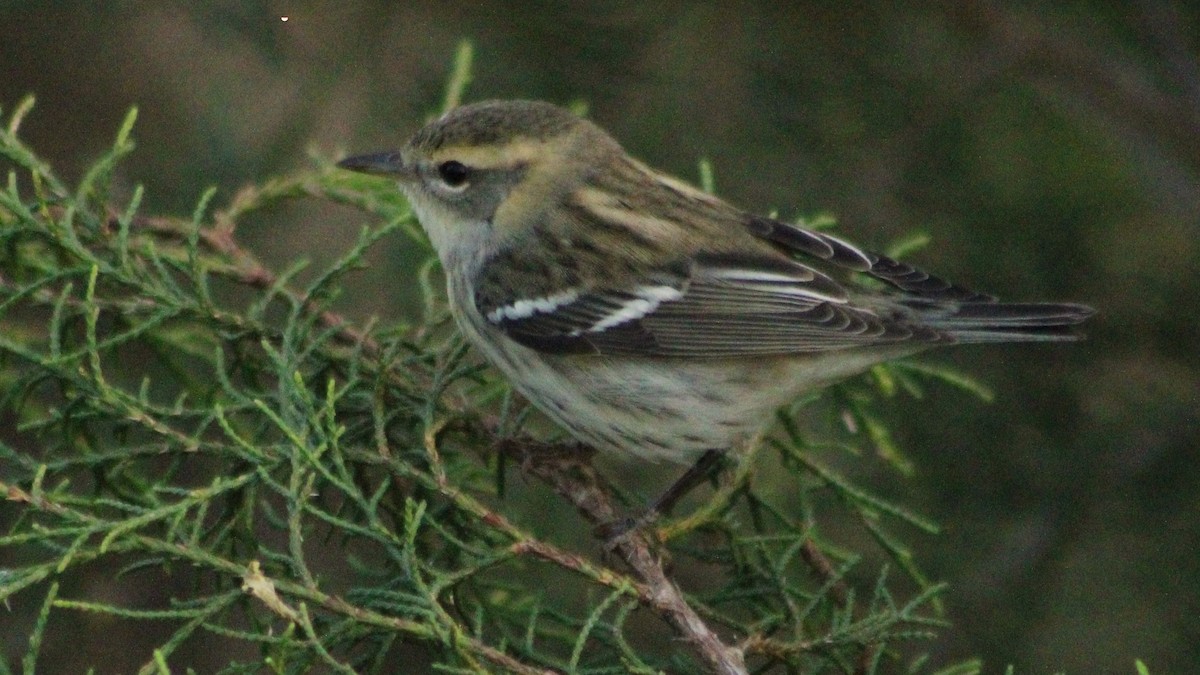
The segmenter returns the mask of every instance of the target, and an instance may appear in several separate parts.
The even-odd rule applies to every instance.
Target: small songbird
[[[880,362],[945,344],[1072,340],[1072,328],[1093,313],[1086,305],[1056,303],[1002,303],[826,233],[746,212],[631,158],[602,128],[558,106],[533,101],[489,101],[456,108],[418,131],[401,150],[346,158],[339,167],[394,178],[431,240],[445,270],[451,311],[464,334],[530,401],[579,440],[598,449],[647,459],[683,462],[741,447],[768,423],[773,411],[804,393],[861,372]]]

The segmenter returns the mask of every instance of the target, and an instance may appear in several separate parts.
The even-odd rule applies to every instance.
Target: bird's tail
[[[1078,340],[1082,337],[1075,328],[1096,311],[1085,305],[1066,303],[1006,303],[984,301],[955,303],[932,303],[921,306],[910,306],[921,318],[923,323],[959,343],[1066,341]]]

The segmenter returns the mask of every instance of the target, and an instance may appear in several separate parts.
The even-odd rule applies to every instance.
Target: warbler
[[[745,211],[635,160],[601,127],[553,104],[530,101],[489,101],[458,107],[417,131],[402,149],[347,158],[339,167],[394,178],[428,235],[444,268],[451,311],[464,335],[526,398],[580,441],[598,449],[653,460],[684,462],[742,447],[768,424],[774,411],[799,396],[884,362],[942,344],[1075,340],[1072,328],[1093,313],[1088,306],[1063,303],[1003,303],[823,232]]]

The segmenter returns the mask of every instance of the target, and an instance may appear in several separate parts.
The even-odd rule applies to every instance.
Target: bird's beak
[[[344,169],[369,174],[391,176],[402,179],[415,177],[415,171],[413,165],[405,165],[400,151],[386,151],[350,157],[340,161],[337,166]]]

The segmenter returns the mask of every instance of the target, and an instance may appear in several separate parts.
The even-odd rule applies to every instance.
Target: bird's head
[[[401,150],[354,156],[339,162],[341,168],[395,178],[444,261],[461,254],[465,245],[472,254],[484,252],[514,238],[540,220],[547,205],[557,204],[586,181],[595,168],[624,155],[619,146],[605,131],[565,109],[547,103],[530,101],[490,101],[458,107],[417,131]]]

